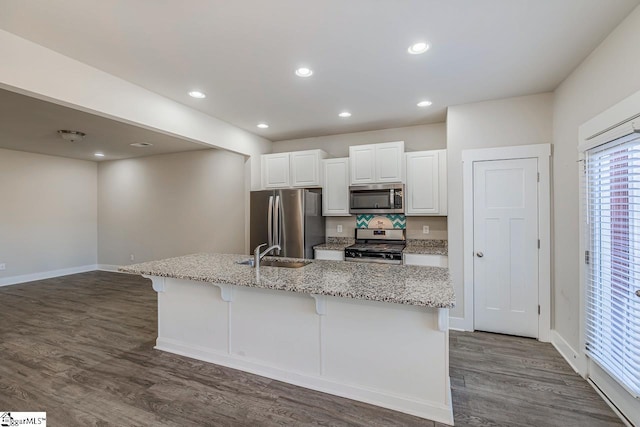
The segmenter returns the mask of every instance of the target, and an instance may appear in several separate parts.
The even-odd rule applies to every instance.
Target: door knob
[[[637,290],[635,293],[637,297],[640,297],[640,290]]]
[[[484,256],[483,252],[477,252],[476,255],[477,257],[482,258]]]

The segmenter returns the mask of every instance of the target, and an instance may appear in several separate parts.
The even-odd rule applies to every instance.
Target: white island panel
[[[178,279],[163,279],[165,284],[164,291],[158,293],[158,336],[170,341],[193,344],[211,350],[227,351],[228,341],[228,303],[222,300],[219,288],[204,283]]]
[[[377,302],[347,300],[332,297],[328,303],[323,332],[326,354],[324,367],[326,376],[347,383],[356,384],[368,388],[430,404],[448,405],[449,394],[445,392],[448,385],[448,331],[438,331],[438,309]]]
[[[282,268],[263,266],[259,278],[253,268],[236,262],[247,258],[243,255],[223,254],[195,254],[181,257],[128,266],[120,269],[151,278],[154,290],[158,291],[158,312],[159,334],[155,345],[158,349],[241,370],[312,389],[389,408],[447,424],[453,424],[448,371],[448,309],[454,306],[454,296],[447,268],[383,265],[367,265],[335,261],[315,261],[301,268]],[[284,262],[301,260],[278,258]]]
[[[315,375],[319,374],[320,358],[319,331],[319,316],[315,313],[315,300],[308,295],[290,292],[245,288],[235,288],[230,318],[232,328],[231,353],[240,357],[256,360],[277,368]]]

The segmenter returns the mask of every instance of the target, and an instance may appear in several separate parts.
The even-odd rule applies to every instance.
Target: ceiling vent
[[[79,131],[65,130],[58,130],[57,132],[60,136],[63,139],[70,142],[76,142],[81,140],[87,135],[84,133]]]

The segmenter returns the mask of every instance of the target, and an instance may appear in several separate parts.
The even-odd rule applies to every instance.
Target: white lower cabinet
[[[344,251],[337,250],[333,250],[315,249],[315,253],[314,258],[320,260],[331,260],[344,261]]]
[[[403,256],[403,263],[406,265],[431,266],[434,267],[448,267],[448,257],[443,255],[421,254],[408,254],[404,253]]]

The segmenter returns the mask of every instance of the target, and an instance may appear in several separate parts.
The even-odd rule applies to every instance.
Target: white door
[[[474,329],[537,338],[538,334],[538,214],[537,158],[474,162]]]

